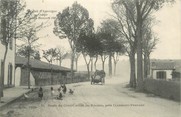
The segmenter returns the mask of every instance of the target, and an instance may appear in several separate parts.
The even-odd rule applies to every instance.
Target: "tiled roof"
[[[32,69],[47,70],[51,70],[51,65],[48,63],[41,61],[33,59],[30,59],[30,64]],[[22,57],[18,56],[16,56],[15,61],[16,66],[25,66],[27,63],[27,58]],[[71,71],[69,68],[63,67],[56,65],[52,65],[52,69],[58,71]]]
[[[170,60],[155,60],[157,61],[152,61],[151,63],[151,67],[152,69],[163,70],[171,70],[175,69],[175,62]]]

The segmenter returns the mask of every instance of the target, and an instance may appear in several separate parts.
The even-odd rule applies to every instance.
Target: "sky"
[[[154,15],[158,21],[158,23],[154,26],[154,30],[157,34],[159,41],[154,51],[151,55],[151,58],[162,59],[180,59],[181,57],[181,6],[181,2],[180,0],[176,0],[176,3],[171,6],[172,5],[167,5],[155,13],[154,14]],[[68,51],[69,45],[67,39],[60,39],[56,36],[53,33],[54,22],[54,18],[58,12],[60,12],[65,8],[72,5],[75,1],[76,0],[26,0],[27,8],[30,9],[36,10],[38,11],[43,10],[44,17],[52,17],[48,21],[50,25],[50,26],[40,31],[38,34],[41,37],[39,41],[42,45],[40,49],[40,50],[47,49],[60,46],[66,48]],[[90,17],[94,20],[95,26],[95,27],[99,26],[101,21],[107,18],[110,18],[110,14],[112,13],[111,6],[111,0],[77,0],[77,2],[86,8],[89,12]],[[45,21],[47,21],[47,19],[39,19],[40,22]]]

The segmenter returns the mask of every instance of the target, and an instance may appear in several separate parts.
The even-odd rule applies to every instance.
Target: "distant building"
[[[48,63],[41,61],[33,59],[30,59],[31,70],[30,71],[30,84],[33,85],[50,85],[52,81],[54,83],[52,84],[57,84],[64,83],[66,79],[65,78],[66,76],[71,70],[67,68],[55,65],[51,65]],[[24,86],[28,85],[28,74],[26,64],[27,66],[27,58],[16,56],[16,63],[15,78],[16,76],[15,85],[18,86]]]
[[[181,76],[180,77],[181,69],[181,60],[152,60],[151,63],[151,74],[152,78],[157,79],[161,79],[170,80],[174,78],[180,78]],[[178,75],[173,75],[176,74]]]
[[[3,79],[4,83],[3,81],[4,87],[13,87],[15,82],[14,83],[15,79],[14,75],[15,69],[15,39],[11,39],[8,45],[7,56],[6,55],[6,59],[4,62],[5,46],[1,40],[0,43],[0,78]],[[5,63],[5,68],[3,68],[3,66]]]

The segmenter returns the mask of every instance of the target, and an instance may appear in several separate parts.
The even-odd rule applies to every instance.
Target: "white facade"
[[[172,79],[172,70],[153,70],[152,75],[153,75],[153,79],[157,79],[157,72],[163,72],[161,71],[166,72],[166,80]]]
[[[21,68],[19,67],[17,67],[15,71],[15,86],[20,86],[21,78]]]
[[[15,86],[21,86],[21,73],[22,75],[21,71],[22,73],[21,67],[17,67],[15,70]],[[35,79],[30,71],[30,84],[31,86],[35,86]]]
[[[12,43],[9,43],[8,45],[8,49],[6,59],[6,61],[4,61],[5,48],[5,44],[4,46],[3,44],[0,40],[0,78],[2,78],[3,72],[2,74],[3,68],[2,70],[3,64],[1,63],[5,63],[4,74],[4,86],[14,86],[15,80],[15,41],[13,38]]]

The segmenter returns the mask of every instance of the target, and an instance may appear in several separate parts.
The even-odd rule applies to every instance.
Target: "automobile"
[[[95,84],[102,83],[100,84],[105,84],[105,77],[106,75],[104,70],[96,70],[92,76],[91,77],[91,85],[97,83]]]

